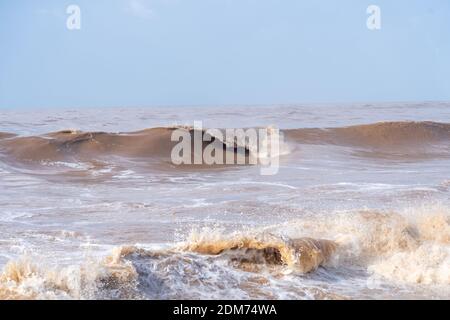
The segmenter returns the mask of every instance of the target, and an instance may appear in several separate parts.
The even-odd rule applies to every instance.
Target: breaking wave
[[[234,159],[239,154],[243,156],[244,164],[252,164],[251,158],[257,159],[268,157],[266,153],[259,153],[258,145],[266,143],[268,149],[272,151],[270,143],[273,140],[281,141],[281,145],[277,154],[270,154],[271,157],[289,153],[287,146],[283,145],[279,133],[271,128],[267,128],[268,133],[264,140],[253,145],[246,138],[229,140],[221,134],[216,136],[205,130],[200,131],[191,127],[162,127],[147,129],[135,132],[126,133],[84,132],[73,130],[66,130],[47,134],[40,136],[17,136],[4,133],[0,133],[0,152],[4,161],[17,162],[28,164],[51,164],[87,162],[89,167],[95,166],[103,159],[109,159],[113,157],[120,157],[138,159],[153,159],[160,164],[170,164],[172,150],[180,141],[172,141],[172,135],[175,130],[183,130],[191,136],[191,154],[192,164],[196,152],[204,152],[206,147],[211,143],[215,147],[223,150],[223,164],[228,157],[227,154],[231,153]],[[197,150],[194,146],[194,141],[196,131],[210,139],[202,142],[201,150]],[[202,167],[200,164],[195,167]]]
[[[234,235],[230,237],[220,236],[215,238],[211,238],[210,234],[199,234],[193,233],[184,249],[198,253],[215,255],[224,254],[230,256],[232,261],[236,262],[240,266],[244,266],[252,267],[259,264],[284,265],[303,273],[311,272],[327,262],[336,248],[336,244],[332,241],[321,239],[306,238],[292,239],[287,239],[271,235],[256,236],[244,235]]]
[[[116,299],[237,298],[280,298],[276,287],[283,286],[285,276],[296,282],[299,287],[293,298],[300,298],[308,295],[305,290],[312,290],[311,286],[300,290],[304,275],[317,273],[320,278],[320,269],[339,272],[345,276],[352,277],[354,268],[364,269],[370,279],[387,279],[408,285],[450,286],[450,210],[446,207],[431,206],[395,212],[366,211],[336,212],[332,215],[318,214],[278,225],[230,233],[216,229],[193,230],[185,241],[164,249],[152,249],[135,246],[117,246],[110,255],[100,261],[91,261],[79,266],[53,269],[41,264],[35,264],[28,259],[9,262],[0,275],[0,299],[48,299],[55,298],[78,299]],[[313,298],[332,299],[343,298],[317,287]]]
[[[27,161],[62,161],[75,157],[94,157],[112,155],[128,157],[170,158],[171,151],[177,142],[171,141],[171,135],[174,130],[182,127],[169,127],[165,128],[152,128],[129,133],[84,132],[69,130],[46,134],[42,136],[20,137],[6,133],[0,133],[0,150],[5,154],[11,156],[15,159]],[[372,124],[337,128],[315,129],[304,128],[283,130],[282,134],[289,141],[306,144],[329,144],[361,147],[387,151],[400,151],[422,150],[436,146],[440,147],[442,151],[448,151],[450,139],[450,124],[431,122],[383,122]],[[224,149],[234,153],[238,147],[242,147],[245,153],[254,152],[245,145],[245,141],[230,141],[217,139],[218,144],[223,144]],[[280,152],[281,155],[289,153],[289,148],[285,144]],[[194,128],[184,127],[193,135]],[[212,137],[213,142],[216,137]]]

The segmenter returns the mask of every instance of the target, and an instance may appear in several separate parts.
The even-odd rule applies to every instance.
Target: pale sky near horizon
[[[16,108],[187,105],[305,103],[317,102],[398,101],[450,100],[450,0],[282,0],[70,0],[0,0],[0,108]],[[72,3],[81,8],[81,30],[66,29],[66,9]],[[381,30],[371,31],[366,27],[367,7],[372,4],[381,7]]]

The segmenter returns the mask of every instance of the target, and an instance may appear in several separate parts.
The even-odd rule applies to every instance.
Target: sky
[[[450,100],[450,1],[442,0],[180,0],[0,0],[0,108],[29,108],[178,105],[276,104],[352,102]],[[68,5],[78,5],[81,11],[81,30],[69,30],[66,25]],[[379,5],[381,16],[381,30],[368,30],[366,22],[370,15],[366,11],[369,5]]]

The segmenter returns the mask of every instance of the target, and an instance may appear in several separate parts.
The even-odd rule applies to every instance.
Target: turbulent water
[[[0,111],[0,299],[237,299],[381,299],[450,299],[450,103],[418,103],[331,105],[239,106],[32,110]],[[169,141],[173,130],[182,126],[188,130],[195,120],[202,120],[204,128],[280,128],[284,140],[278,175],[261,176],[259,165],[222,166],[174,166],[169,159],[174,142]]]

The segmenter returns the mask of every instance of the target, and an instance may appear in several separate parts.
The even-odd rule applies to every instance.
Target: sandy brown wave
[[[113,155],[134,156],[138,157],[159,155],[162,156],[169,156],[172,145],[170,137],[173,129],[167,128],[156,128],[138,132],[124,134],[118,133],[92,132],[62,131],[41,136],[25,137],[18,137],[1,141],[0,146],[4,152],[20,160],[24,160],[39,161],[43,160],[56,161],[62,160],[72,156],[87,156],[91,157],[95,156],[113,154]]]
[[[9,139],[0,140],[0,152],[12,159],[25,162],[72,161],[91,161],[109,156],[115,156],[137,158],[155,158],[169,162],[172,150],[179,141],[171,141],[172,133],[177,129],[186,130],[191,136],[191,158],[193,163],[195,149],[193,145],[194,130],[190,128],[172,127],[162,127],[160,128],[152,128],[128,133],[85,132],[66,130],[39,136],[16,137],[9,135]],[[239,149],[235,146],[230,146],[212,136],[211,141],[224,150],[224,160],[227,152],[235,153],[243,151],[248,161],[248,149]],[[202,151],[211,142],[203,142]]]
[[[426,122],[383,122],[372,124],[351,126],[347,127],[319,129],[293,129],[285,131],[285,136],[290,139],[298,142],[312,144],[330,144],[369,147],[383,149],[387,149],[407,147],[419,147],[433,143],[450,142],[450,124],[425,121]]]
[[[3,139],[10,138],[16,136],[15,134],[8,133],[4,132],[0,132],[0,140]]]
[[[117,246],[109,256],[97,262],[92,262],[77,266],[58,268],[49,268],[44,265],[36,264],[28,259],[23,259],[9,262],[0,274],[0,299],[104,299],[134,299],[162,297],[166,294],[178,296],[172,289],[166,288],[168,292],[159,292],[168,284],[164,283],[178,276],[177,268],[183,269],[182,275],[192,282],[201,281],[202,272],[210,272],[206,270],[202,271],[202,260],[199,255],[193,260],[187,253],[194,252],[209,256],[220,256],[228,261],[231,267],[237,267],[257,274],[260,264],[277,266],[288,265],[302,272],[310,272],[316,269],[326,261],[335,249],[335,244],[331,241],[306,238],[286,241],[273,239],[267,242],[261,240],[240,238],[226,243],[191,243],[182,247],[159,251],[148,250],[132,246]],[[245,281],[239,284],[243,290],[255,291],[253,280]],[[207,264],[215,263],[210,260]],[[258,279],[251,276],[249,279]],[[178,285],[175,281],[172,286]]]
[[[305,273],[313,271],[328,261],[337,248],[337,244],[335,242],[323,239],[304,238],[290,239],[285,239],[275,236],[251,236],[237,234],[227,237],[211,238],[203,234],[192,233],[190,238],[184,249],[202,254],[217,255],[229,255],[233,261],[246,268],[251,267],[255,264],[265,264],[284,265],[295,268],[298,271]]]
[[[35,263],[25,258],[15,261],[10,261],[4,268],[0,276],[0,300],[73,299],[134,299],[139,298],[135,281],[137,276],[136,271],[129,261],[114,259],[115,255],[114,253],[101,261],[85,263],[79,266],[72,266],[60,268],[52,268],[41,264]]]
[[[0,152],[14,160],[30,162],[78,160],[91,160],[113,155],[125,157],[154,158],[170,160],[171,151],[178,142],[171,141],[172,132],[180,127],[166,127],[162,128],[152,128],[130,133],[85,132],[69,130],[62,131],[39,136],[16,136],[6,133],[0,133]],[[433,122],[383,122],[372,124],[337,128],[313,129],[292,129],[284,130],[283,134],[287,140],[305,144],[329,144],[345,146],[352,146],[371,149],[369,151],[359,150],[359,156],[374,156],[372,150],[377,150],[378,156],[394,152],[409,154],[434,155],[429,149],[439,147],[437,151],[448,152],[450,143],[450,124]],[[221,145],[225,153],[230,152],[234,153],[239,152],[236,145],[232,146],[225,142],[216,139],[215,143]],[[188,131],[193,136],[194,130],[188,127],[183,129]],[[249,150],[244,148],[248,161]],[[210,143],[203,142],[203,149]]]
[[[370,276],[408,284],[439,285],[448,286],[450,282],[450,219],[448,207],[433,206],[400,213],[371,211],[344,212],[325,216],[317,215],[266,228],[232,233],[211,229],[191,233],[186,241],[166,249],[151,250],[133,246],[120,246],[115,248],[112,253],[103,259],[69,267],[49,268],[43,264],[24,259],[9,262],[0,273],[0,299],[50,299],[54,298],[81,299],[118,299],[206,297],[196,295],[196,288],[219,290],[223,287],[227,290],[237,285],[248,296],[271,298],[260,291],[261,284],[269,273],[277,279],[287,272],[313,272],[321,266],[343,269],[358,266],[366,269]],[[234,273],[245,270],[236,278]]]

